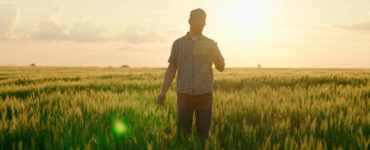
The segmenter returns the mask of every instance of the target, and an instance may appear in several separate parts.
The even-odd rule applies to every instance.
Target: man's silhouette
[[[177,123],[179,132],[190,133],[193,120],[193,114],[195,111],[197,131],[200,136],[204,138],[208,136],[211,123],[212,106],[213,96],[213,76],[212,65],[215,64],[216,69],[222,72],[225,66],[224,59],[216,43],[211,39],[201,34],[206,23],[206,12],[199,8],[191,11],[189,20],[190,30],[187,34],[174,41],[168,62],[170,63],[166,71],[163,86],[161,92],[158,97],[157,101],[160,105],[164,105],[165,96],[178,70],[177,83],[176,87],[177,91],[178,120]]]

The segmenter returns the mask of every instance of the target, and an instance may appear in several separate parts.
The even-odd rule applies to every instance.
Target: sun
[[[254,26],[260,23],[263,18],[263,13],[264,13],[262,9],[257,2],[251,1],[242,1],[236,3],[230,7],[226,14],[231,20],[229,21],[233,21],[237,24],[239,24],[245,27],[249,27]]]
[[[232,29],[233,32],[237,32],[232,36],[236,36],[238,35],[240,36],[244,34],[258,34],[262,29],[263,31],[264,22],[266,19],[266,14],[267,10],[264,8],[262,3],[256,0],[237,0],[239,1],[234,1],[230,3],[230,5],[226,7],[225,11],[223,12],[224,20],[226,24],[229,29]]]

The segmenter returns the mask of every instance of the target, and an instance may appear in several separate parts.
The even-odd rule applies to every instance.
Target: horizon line
[[[128,66],[130,67],[112,66],[70,66],[65,66],[59,65],[61,66],[43,65],[38,65],[34,66],[28,65],[0,65],[0,67],[43,67],[48,68],[46,67],[55,68],[128,68],[126,69],[133,68],[131,69],[138,68],[157,68],[161,69],[163,68],[167,68],[167,66],[151,66],[153,67],[145,66],[137,67]],[[231,67],[226,67],[224,68],[235,69],[244,69],[242,68],[249,69],[370,69],[370,67],[350,67],[352,68],[346,67],[264,67],[262,66],[261,68],[249,66],[229,66]],[[212,68],[215,69],[214,65]]]

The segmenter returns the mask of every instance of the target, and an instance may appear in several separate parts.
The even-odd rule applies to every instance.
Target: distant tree
[[[108,66],[108,68],[112,68],[112,66]]]
[[[126,65],[122,65],[121,68],[131,68],[129,66],[125,64]]]
[[[261,64],[257,64],[259,65],[256,67],[261,68],[262,67]]]
[[[31,64],[29,65],[31,66],[35,66],[37,65],[33,63]]]

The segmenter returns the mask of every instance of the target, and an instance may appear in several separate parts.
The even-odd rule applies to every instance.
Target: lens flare
[[[117,134],[123,134],[127,131],[127,127],[125,126],[126,125],[121,122],[116,122],[115,124],[115,128],[114,129]]]
[[[118,120],[114,122],[113,127],[113,131],[114,135],[119,136],[129,136],[130,134],[130,129],[128,123],[125,122],[120,120]]]

